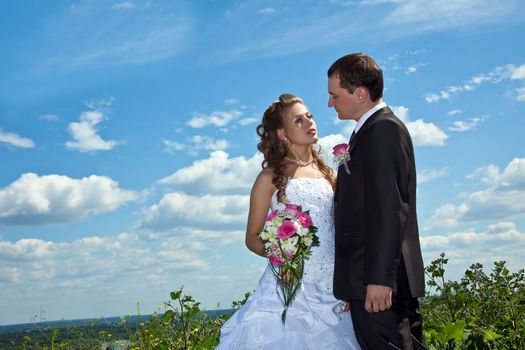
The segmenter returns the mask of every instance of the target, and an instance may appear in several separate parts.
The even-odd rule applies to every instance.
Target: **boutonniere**
[[[355,145],[355,143],[350,145],[350,144],[343,143],[337,145],[333,147],[334,162],[339,166],[343,164],[346,172],[350,175],[350,170],[348,164],[348,162],[351,158],[351,152],[353,149]]]

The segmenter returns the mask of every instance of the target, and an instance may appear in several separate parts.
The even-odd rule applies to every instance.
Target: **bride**
[[[320,241],[318,246],[313,247],[311,256],[305,262],[303,281],[299,292],[288,309],[285,324],[280,321],[283,307],[274,275],[268,266],[264,272],[255,291],[241,308],[234,313],[221,329],[220,343],[217,349],[359,349],[349,312],[342,312],[343,303],[334,298],[332,290],[334,255],[333,192],[335,182],[335,172],[324,163],[314,146],[318,138],[315,120],[301,99],[291,94],[282,94],[279,99],[268,107],[263,116],[262,123],[256,129],[261,139],[257,149],[264,155],[263,167],[252,188],[246,235],[246,244],[248,249],[265,258],[264,245],[258,235],[264,225],[265,219],[270,209],[283,209],[285,203],[301,205],[303,210],[309,210]]]

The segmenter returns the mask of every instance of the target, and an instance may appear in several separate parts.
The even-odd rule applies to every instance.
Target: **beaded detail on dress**
[[[313,247],[311,257],[305,261],[305,268],[300,290],[288,309],[285,324],[281,320],[283,304],[278,294],[279,288],[271,268],[267,266],[254,292],[242,307],[233,314],[222,326],[220,342],[216,350],[279,350],[284,349],[319,350],[360,350],[349,312],[339,312],[342,302],[333,297],[332,290],[334,251],[333,195],[329,182],[323,178],[296,178],[289,179],[286,189],[286,196],[289,203],[301,205],[304,210],[309,210],[314,224],[318,229],[317,233],[320,239],[320,246]],[[272,197],[271,209],[283,209],[284,205],[277,202],[276,193]]]
[[[332,293],[335,246],[334,238],[333,203],[333,191],[329,182],[324,178],[308,178],[289,178],[286,188],[286,198],[288,203],[301,205],[303,210],[309,210],[313,223],[318,229],[317,234],[319,238],[320,244],[312,248],[312,254],[305,262],[305,268],[303,278],[303,284],[304,288],[315,288],[318,292],[327,293]],[[272,197],[271,208],[280,210],[284,208],[283,203],[278,203],[276,193]]]

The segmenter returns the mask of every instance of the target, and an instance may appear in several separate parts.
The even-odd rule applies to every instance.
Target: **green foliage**
[[[0,349],[5,350],[26,349],[101,349],[104,343],[110,344],[121,339],[125,339],[129,338],[130,333],[135,331],[134,327],[128,325],[126,320],[123,317],[119,323],[107,322],[103,320],[91,321],[87,321],[83,323],[64,325],[46,324],[42,326],[38,326],[34,329],[21,331],[3,332],[0,333]]]
[[[249,297],[251,296],[252,292],[246,292],[243,299],[239,301],[233,301],[232,303],[232,307],[234,311],[238,310],[241,306],[245,304]]]
[[[515,273],[511,273],[503,262],[496,262],[490,274],[484,273],[482,264],[472,264],[460,281],[450,281],[445,278],[445,268],[448,260],[443,253],[426,268],[427,283],[431,291],[421,301],[421,308],[425,319],[423,327],[426,342],[430,350],[453,350],[457,349],[476,350],[525,349],[525,273],[523,269]],[[229,313],[213,317],[209,316],[200,309],[200,304],[180,289],[170,293],[170,301],[164,304],[165,310],[162,314],[154,313],[147,321],[136,323],[123,316],[117,324],[97,321],[81,325],[76,324],[65,327],[51,326],[29,331],[10,333],[0,333],[0,349],[8,349],[182,349],[187,350],[212,349],[218,344],[221,326],[228,319]],[[251,294],[247,292],[242,300],[233,302],[232,307],[234,311],[244,305]],[[137,301],[137,313],[140,317],[140,302]]]
[[[137,332],[132,336],[130,349],[213,349],[218,343],[220,332],[220,328],[228,316],[222,315],[212,318],[203,313],[199,307],[200,303],[195,301],[192,296],[183,295],[183,288],[170,293],[171,300],[165,304],[166,310],[162,316],[155,313],[146,324],[141,324]]]
[[[425,317],[424,328],[425,339],[431,349],[525,349],[525,273],[523,269],[515,273],[510,272],[503,261],[495,262],[491,273],[487,275],[483,270],[483,266],[478,263],[471,265],[460,281],[450,281],[445,279],[445,266],[448,262],[443,253],[426,268],[428,278],[427,285],[436,292],[435,296],[428,293],[422,301],[422,312]]]

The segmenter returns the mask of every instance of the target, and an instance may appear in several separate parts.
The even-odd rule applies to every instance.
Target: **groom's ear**
[[[359,103],[361,103],[366,102],[369,98],[370,95],[368,89],[362,86],[360,86],[355,90],[354,94],[356,94]]]

